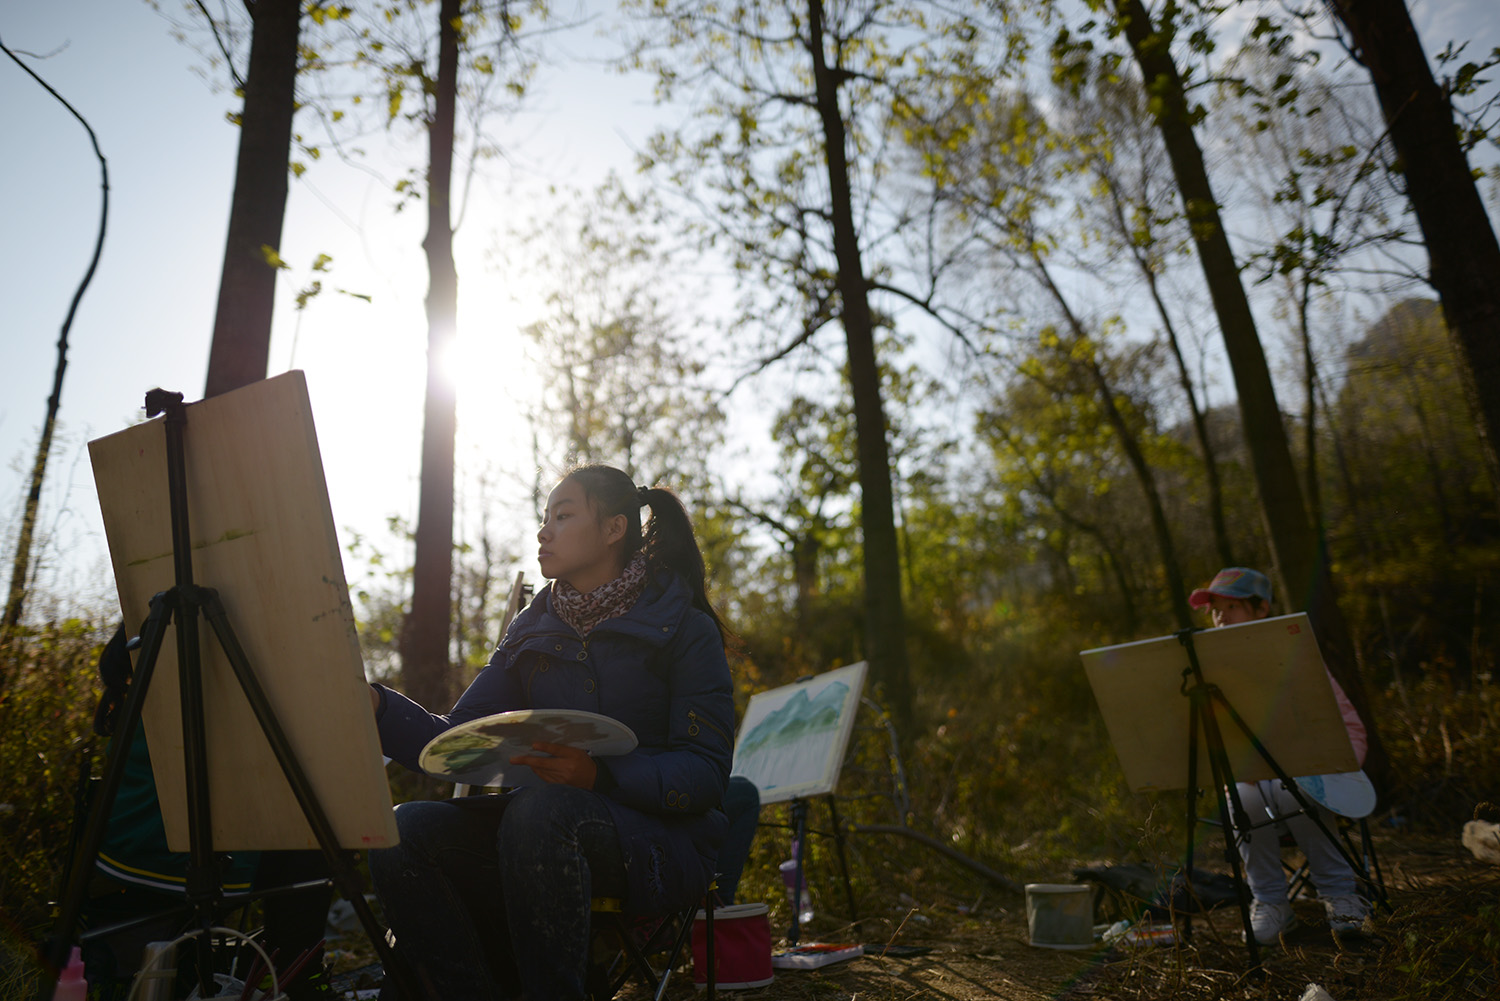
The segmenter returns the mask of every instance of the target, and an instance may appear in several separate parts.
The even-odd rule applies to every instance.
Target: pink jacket
[[[1334,676],[1329,671],[1328,676],[1358,763],[1362,768],[1368,749],[1368,738],[1366,728],[1357,711]]]

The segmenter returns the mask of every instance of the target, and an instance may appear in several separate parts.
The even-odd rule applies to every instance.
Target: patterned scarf
[[[582,637],[586,637],[591,630],[601,622],[624,614],[634,605],[644,591],[647,580],[644,546],[631,559],[619,577],[584,594],[563,580],[553,582],[551,610]]]

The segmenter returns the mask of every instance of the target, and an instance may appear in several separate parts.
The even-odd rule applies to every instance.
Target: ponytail
[[[709,616],[724,642],[728,642],[729,630],[707,597],[705,564],[694,534],[689,514],[675,493],[664,487],[636,487],[629,476],[616,468],[600,464],[592,464],[574,468],[563,477],[578,482],[595,508],[596,517],[601,521],[620,515],[625,517],[624,555],[627,562],[644,548],[649,569],[666,568],[681,576],[689,586],[692,605]],[[641,515],[642,506],[651,507],[651,517],[643,533]]]

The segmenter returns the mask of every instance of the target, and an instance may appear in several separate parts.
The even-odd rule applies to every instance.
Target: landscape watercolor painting
[[[863,661],[815,677],[755,695],[750,700],[735,749],[732,774],[746,777],[758,787],[762,804],[831,793],[835,790],[842,761],[851,735],[868,665]]]

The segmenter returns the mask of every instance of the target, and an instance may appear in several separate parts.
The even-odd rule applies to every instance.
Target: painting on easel
[[[745,777],[757,786],[763,804],[832,793],[836,787],[840,768],[852,732],[868,665],[861,662],[752,696],[736,743],[732,774]]]

